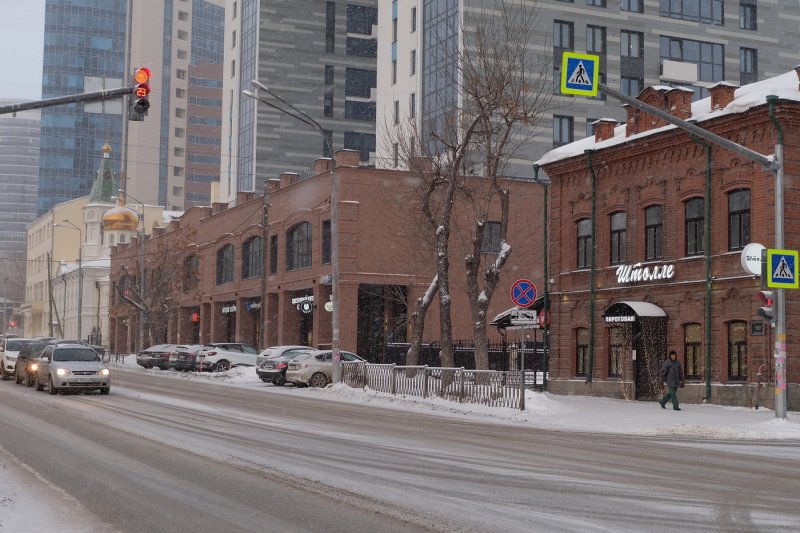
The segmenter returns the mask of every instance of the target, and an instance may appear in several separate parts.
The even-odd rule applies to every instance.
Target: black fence
[[[505,371],[518,370],[521,343],[505,342],[498,343],[489,343],[488,350],[489,370]],[[524,356],[524,370],[547,371],[547,362],[544,357],[543,342],[527,341],[525,345]],[[456,341],[454,345],[454,367],[462,367],[466,369],[475,369],[475,352],[474,343],[467,341]],[[406,357],[409,347],[409,343],[389,343],[385,345],[383,361],[369,361],[374,363],[393,364],[400,366],[406,365]],[[421,347],[417,365],[433,367],[440,367],[440,345],[436,343],[424,343]]]

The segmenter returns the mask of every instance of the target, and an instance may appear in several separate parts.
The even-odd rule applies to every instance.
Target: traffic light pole
[[[772,172],[775,178],[775,248],[784,249],[784,182],[783,159],[783,133],[774,116],[774,107],[777,100],[777,96],[767,96],[767,102],[770,107],[770,115],[778,129],[778,142],[775,147],[775,155],[771,158],[717,135],[694,124],[680,119],[667,112],[623,94],[602,84],[598,84],[599,91],[669,123],[700,138],[732,151],[737,154],[759,164],[766,170]],[[776,384],[775,389],[775,418],[787,418],[786,350],[785,291],[779,287],[776,291],[775,308],[775,340],[774,351]]]
[[[24,111],[74,103],[92,102],[106,100],[115,99],[135,92],[137,86],[131,86],[120,88],[97,91],[47,99],[0,106],[0,115]]]

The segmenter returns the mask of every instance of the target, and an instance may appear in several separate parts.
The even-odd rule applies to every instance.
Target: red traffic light
[[[774,299],[774,295],[773,291],[759,291],[758,296],[764,306],[772,306]]]
[[[148,96],[150,92],[150,86],[146,83],[141,83],[136,86],[134,95],[139,98],[143,98]]]
[[[151,72],[149,68],[145,67],[140,67],[135,70],[134,75],[134,79],[138,84],[146,83],[151,77]]]

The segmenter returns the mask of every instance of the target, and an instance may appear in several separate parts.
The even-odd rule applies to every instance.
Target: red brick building
[[[624,126],[604,119],[596,123],[595,136],[553,150],[538,162],[551,178],[550,272],[553,280],[551,309],[552,323],[549,390],[561,393],[648,399],[660,394],[659,368],[670,349],[676,349],[686,372],[687,387],[681,393],[683,401],[707,401],[724,404],[751,405],[757,382],[770,382],[774,372],[772,327],[759,316],[761,279],[745,270],[741,262],[742,249],[751,242],[773,248],[775,232],[775,180],[773,174],[752,161],[713,144],[710,151],[686,133],[653,116],[627,106],[628,120]],[[785,249],[800,249],[800,73],[800,69],[740,88],[721,83],[710,89],[711,97],[693,103],[691,89],[658,86],[645,89],[637,98],[767,156],[775,153],[779,125],[784,134],[785,164]],[[790,408],[799,408],[800,354],[797,322],[800,318],[798,291],[786,290],[788,399]],[[770,385],[761,392],[761,403],[771,405],[775,393]],[[776,123],[770,119],[766,95],[779,96],[774,108]]]
[[[260,346],[266,345],[297,344],[326,347],[331,343],[331,313],[325,308],[331,293],[331,178],[328,159],[319,159],[311,177],[302,180],[297,174],[285,174],[268,182],[268,236],[262,232],[265,198],[251,193],[239,193],[235,207],[224,204],[192,208],[145,242],[144,252],[138,240],[112,251],[111,281],[123,286],[126,278],[139,272],[139,256],[146,257],[146,271],[155,267],[151,262],[178,249],[180,257],[172,267],[182,272],[167,303],[162,321],[164,342],[183,343],[237,341]],[[338,207],[339,281],[341,348],[380,360],[385,342],[405,342],[409,337],[407,316],[430,283],[433,273],[432,248],[427,245],[418,207],[419,178],[408,172],[359,167],[358,152],[343,150],[337,153],[336,177],[340,188]],[[505,183],[512,193],[508,244],[513,248],[490,306],[489,318],[511,306],[509,288],[518,277],[542,279],[542,188],[529,180],[510,179]],[[472,339],[472,330],[466,294],[462,243],[458,228],[466,220],[464,211],[457,211],[452,240],[451,276],[454,339]],[[111,302],[110,332],[113,351],[135,350],[138,327],[138,312],[116,295]],[[427,314],[426,339],[437,340],[439,335],[438,308],[435,302]],[[493,261],[497,251],[489,251],[484,259]],[[490,327],[489,336],[499,339],[497,331]],[[266,293],[266,313],[260,303]]]

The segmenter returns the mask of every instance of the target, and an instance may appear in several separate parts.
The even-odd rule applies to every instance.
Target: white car
[[[88,346],[79,344],[56,344],[47,346],[36,361],[37,365],[35,383],[37,391],[42,391],[47,386],[51,395],[55,395],[59,392],[97,390],[104,395],[109,393],[111,383],[109,370],[95,350]]]
[[[2,380],[8,380],[14,378],[17,356],[24,345],[34,343],[37,339],[16,338],[12,337],[3,339],[0,348],[0,373],[2,376]]]
[[[300,356],[288,362],[288,367],[286,373],[286,381],[297,386],[301,386],[324,387],[332,381],[332,371],[333,367],[331,350],[317,350]],[[344,351],[340,351],[341,359],[344,362],[366,362],[363,358],[355,354]]]
[[[249,345],[240,343],[207,343],[197,352],[196,361],[196,369],[199,371],[207,370],[212,371],[223,372],[228,370],[234,366],[255,366],[257,359],[257,350],[253,347]]]

